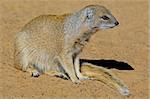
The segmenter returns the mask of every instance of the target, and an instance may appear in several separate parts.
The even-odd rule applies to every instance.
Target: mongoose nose
[[[116,22],[115,23],[116,26],[120,24],[119,23],[118,21]]]

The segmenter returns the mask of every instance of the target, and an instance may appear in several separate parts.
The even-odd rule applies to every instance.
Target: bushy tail
[[[81,67],[81,71],[83,75],[87,76],[95,80],[100,81],[105,84],[112,88],[113,89],[118,90],[120,94],[127,96],[131,95],[130,94],[130,92],[128,88],[123,82],[124,81],[122,81],[118,78],[112,73],[111,72],[111,71],[103,67],[98,66],[88,63],[83,63]]]

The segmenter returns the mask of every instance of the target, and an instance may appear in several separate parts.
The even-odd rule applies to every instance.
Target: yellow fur
[[[89,73],[85,72],[88,69],[92,71],[96,69],[94,69],[86,66],[85,65],[81,71],[85,71],[82,73],[84,74],[80,73],[80,64],[79,65],[80,54],[85,45],[87,44],[91,36],[99,30],[102,29],[106,29],[114,27],[118,25],[118,23],[114,16],[110,13],[110,11],[103,6],[97,5],[89,5],[78,11],[74,13],[67,14],[61,15],[42,15],[38,17],[35,18],[25,25],[20,32],[16,35],[15,42],[15,66],[18,68],[22,69],[24,71],[32,72],[33,70],[30,68],[34,68],[34,70],[33,76],[37,77],[38,76],[43,73],[48,74],[64,76],[66,79],[70,78],[72,82],[77,83],[78,83],[82,80],[87,79],[90,77],[98,78],[98,80],[102,81],[111,86],[118,89],[118,88],[123,83],[117,80],[116,80],[114,76],[110,76],[108,75],[112,75],[108,70],[104,69],[97,69],[97,67],[93,67],[98,70],[98,72],[103,72],[103,73],[102,77],[104,77],[104,79],[99,77],[97,74],[93,76],[92,72]]]

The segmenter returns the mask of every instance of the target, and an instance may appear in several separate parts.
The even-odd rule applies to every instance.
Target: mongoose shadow
[[[132,68],[132,66],[127,63],[121,61],[113,60],[104,60],[106,59],[95,60],[81,59],[80,60],[80,64],[84,63],[85,62],[86,62],[99,66],[109,69],[113,69],[114,68],[120,70],[134,70],[134,68]]]

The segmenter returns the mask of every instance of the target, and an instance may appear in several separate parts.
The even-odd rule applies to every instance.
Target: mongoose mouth
[[[116,25],[112,26],[102,26],[99,28],[104,29],[114,28]]]

